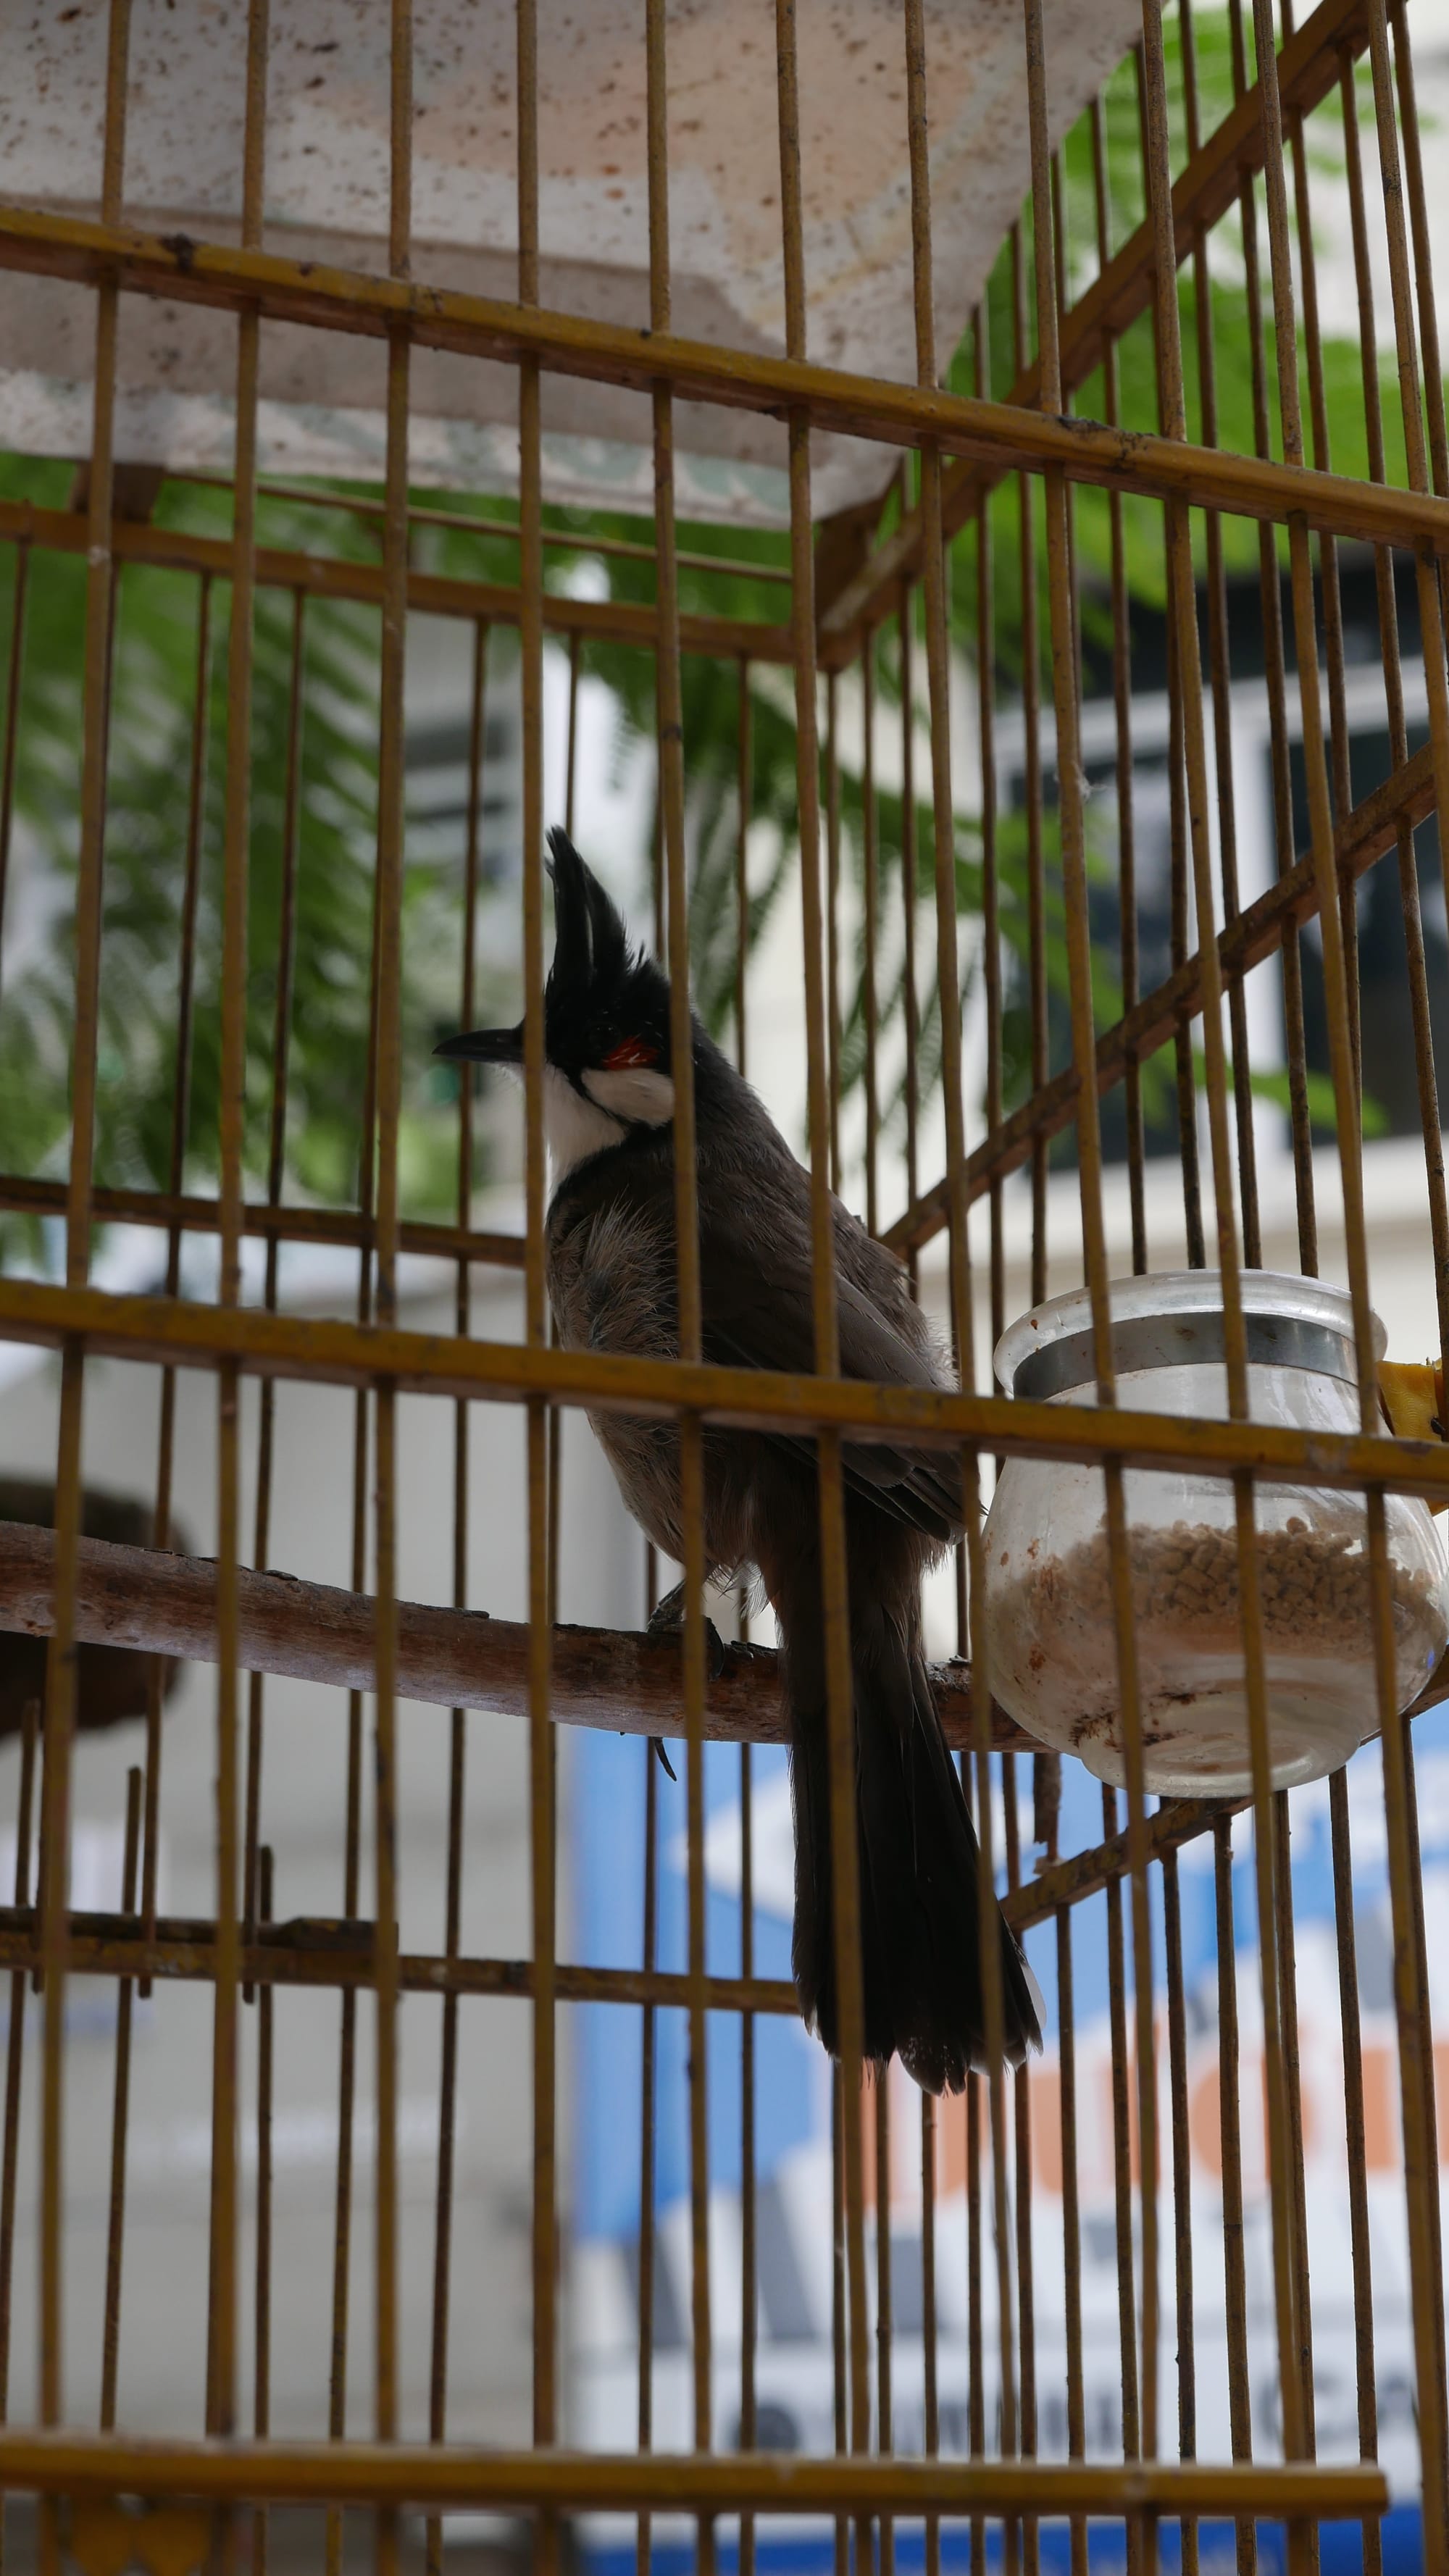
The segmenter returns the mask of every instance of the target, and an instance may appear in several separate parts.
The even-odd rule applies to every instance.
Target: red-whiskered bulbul
[[[844,1446],[846,1547],[854,1702],[865,2055],[883,2065],[894,2053],[927,2091],[955,2090],[987,2058],[979,1940],[977,1840],[932,1696],[922,1642],[922,1575],[961,1534],[961,1491],[945,1455],[858,1442]],[[665,1358],[678,1353],[669,981],[654,960],[631,949],[620,914],[565,835],[549,834],[557,942],[544,996],[545,1123],[553,1176],[547,1223],[547,1282],[563,1347]],[[806,1437],[709,1428],[704,1435],[705,1553],[712,1577],[758,1575],[780,1627],[796,1836],[793,1965],[802,2011],[831,2051],[837,2048],[820,1519],[813,1443]],[[704,1356],[707,1362],[805,1374],[814,1370],[810,1182],[759,1100],[694,1018],[692,1025]],[[837,1200],[833,1206],[841,1372],[850,1379],[942,1388],[952,1383],[900,1265]],[[673,1423],[604,1412],[592,1420],[632,1516],[667,1558],[683,1559],[678,1433]],[[1041,2039],[1034,1983],[1011,1931],[998,1915],[1006,2056],[1017,2065]],[[522,1067],[523,1027],[461,1034],[437,1049],[444,1056]]]

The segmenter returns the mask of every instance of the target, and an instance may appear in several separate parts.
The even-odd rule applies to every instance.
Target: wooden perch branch
[[[77,1641],[214,1663],[217,1659],[217,1576],[214,1561],[82,1538],[74,1619]],[[239,1661],[245,1669],[350,1688],[374,1686],[374,1615],[371,1597],[278,1574],[241,1571]],[[641,1633],[560,1626],[554,1636],[552,1709],[559,1721],[640,1735],[679,1735],[682,1725],[679,1646]],[[401,1698],[522,1716],[528,1708],[528,1629],[478,1613],[405,1602],[398,1609],[397,1690]],[[723,1673],[709,1684],[704,1733],[712,1739],[758,1742],[784,1741],[773,1651],[731,1644]],[[22,1523],[0,1523],[0,1630],[44,1637],[53,1627],[54,1533]],[[971,1743],[970,1669],[959,1663],[932,1667],[932,1682],[948,1740],[959,1748]],[[994,1711],[993,1742],[1023,1748],[1029,1742],[1000,1711]]]

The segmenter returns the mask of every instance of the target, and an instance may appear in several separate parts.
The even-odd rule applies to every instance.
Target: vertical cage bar
[[[758,2435],[757,2378],[759,2310],[756,2078],[756,2024],[752,2010],[741,2013],[741,2248],[740,2389],[738,2441],[741,2451],[754,2449]],[[740,659],[737,717],[737,779],[735,1032],[737,1067],[743,1079],[747,1071],[749,918],[748,837],[753,801],[753,771],[749,664]],[[740,1973],[747,1982],[755,1974],[754,1869],[754,1779],[750,1744],[740,1747],[741,1926]],[[742,2511],[739,2524],[739,2576],[755,2576],[757,2534],[754,2514]],[[748,1640],[749,1588],[741,1581],[736,1616],[741,1640]]]
[[[1122,2454],[1125,2462],[1142,2457],[1141,2417],[1137,2349],[1136,2265],[1132,2205],[1130,2078],[1127,2035],[1126,1948],[1121,1884],[1114,1879],[1105,1889],[1111,2058],[1114,2198],[1120,2365]],[[1102,1837],[1109,1840],[1118,1830],[1118,1792],[1108,1787],[1102,1791]],[[1140,2525],[1130,2517],[1127,2526],[1127,2563],[1130,2576],[1135,2576],[1142,2559]]]
[[[283,797],[280,909],[273,1026],[271,1102],[266,1204],[280,1208],[285,1174],[301,797],[301,737],[304,677],[305,593],[294,591]],[[243,1888],[243,1942],[255,1940],[263,1751],[264,1677],[255,1671],[249,1678]],[[259,1388],[253,1563],[265,1567],[269,1551],[275,1428],[275,1381],[265,1376]],[[280,1241],[275,1233],[267,1241],[263,1301],[266,1312],[275,1312],[278,1302]],[[243,1994],[249,2002],[255,1990],[248,1985]]]
[[[1055,469],[1044,480],[1059,823],[1074,1066],[1078,1101],[1077,1126],[1084,1271],[1090,1296],[1098,1401],[1115,1402],[1102,1196],[1102,1157],[1097,1094],[1078,697],[1079,673],[1075,641],[1065,480]],[[1141,2441],[1146,2457],[1155,2456],[1158,2328],[1156,2076],[1142,1734],[1122,1467],[1111,1459],[1103,1472],[1126,1770],[1136,2023],[1142,2274]],[[1061,410],[1061,376],[1050,211],[1045,49],[1041,0],[1025,0],[1024,17],[1031,159],[1038,344],[1043,407]],[[1151,45],[1152,0],[1145,0],[1144,46]],[[1199,895],[1201,919],[1212,920]]]
[[[64,2064],[70,1834],[70,1769],[75,1718],[74,1607],[81,1506],[82,1346],[71,1340],[63,1349],[56,1484],[54,1627],[47,1655],[38,1905],[44,1996],[40,2147],[38,2416],[42,2424],[59,2424],[63,2415],[63,2242],[65,2213]],[[81,835],[76,887],[76,970],[65,1276],[68,1288],[82,1287],[89,1275],[113,587],[112,486],[119,294],[113,277],[99,283],[89,479],[87,573],[82,689]],[[109,0],[101,207],[102,221],[115,225],[122,214],[130,0]],[[55,2508],[41,2507],[41,2567],[51,2576],[59,2563]]]
[[[873,1236],[878,1230],[880,1109],[878,1063],[878,1024],[877,945],[879,918],[879,823],[875,780],[876,636],[873,626],[866,634],[861,655],[863,747],[862,759],[863,921],[863,971],[862,994],[864,1026],[865,1141],[864,1154],[866,1227]],[[838,1062],[832,1080],[838,1083]]]
[[[1284,2085],[1288,2119],[1291,2237],[1294,2270],[1295,2360],[1299,2371],[1305,2456],[1316,2457],[1312,2328],[1308,2250],[1308,2226],[1304,2174],[1304,2134],[1299,2056],[1288,1793],[1274,1792],[1276,1925]]]
[[[893,2189],[889,2067],[872,2066],[865,2095],[873,2110],[876,2240],[876,2448],[882,2457],[890,2456],[894,2449],[893,2360],[894,2329],[892,2284],[891,2205]],[[895,2576],[895,2532],[893,2516],[885,2512],[880,2517],[878,2551],[880,2576]]]
[[[850,2382],[843,2086],[839,2062],[832,2061],[830,2069],[831,2111],[832,2258],[831,2278],[833,2442],[836,2456],[844,2457],[850,2446]],[[834,2576],[850,2576],[850,2532],[845,2514],[839,2512],[834,2519]]]
[[[1415,1062],[1433,1254],[1441,1363],[1449,1354],[1449,1218],[1424,929],[1413,832],[1401,823],[1397,835],[1397,856]],[[1340,104],[1358,309],[1365,421],[1370,479],[1382,483],[1386,476],[1374,293],[1363,180],[1355,73],[1351,57],[1340,58]],[[1391,764],[1401,766],[1408,754],[1393,555],[1387,547],[1374,550],[1375,582]],[[1440,692],[1431,693],[1431,729]]]
[[[1108,491],[1110,593],[1120,929],[1119,951],[1123,1014],[1131,1011],[1139,995],[1139,941],[1138,937],[1130,615],[1122,495]],[[1142,1275],[1148,1268],[1145,1193],[1145,1135],[1140,1061],[1132,1051],[1124,1068],[1124,1099],[1133,1273]],[[1099,96],[1092,104],[1090,124],[1098,268],[1105,270],[1111,257],[1106,124]],[[1118,359],[1115,339],[1108,338],[1103,349],[1103,397],[1105,418],[1114,427],[1119,419]]]
[[[532,2411],[534,2444],[548,2446],[557,2438],[557,2265],[555,1773],[550,1717],[551,1665],[548,1592],[546,1407],[535,1397],[528,1407],[530,1856],[534,2004],[533,2009]],[[542,853],[542,646],[541,391],[538,361],[527,357],[519,367],[521,656],[523,805],[526,1334],[532,1348],[545,1340],[544,1216],[545,1212]],[[516,0],[517,176],[520,304],[537,305],[539,295],[539,228],[538,37],[536,0]],[[556,2564],[557,2517],[543,2513],[534,2525],[534,2564],[542,2576]]]
[[[32,543],[28,534],[16,539],[16,560],[6,675],[3,749],[0,753],[0,939],[3,939],[9,884],[19,742],[19,726]]]
[[[638,2360],[637,2445],[642,2454],[652,2448],[656,2234],[655,2230],[657,2086],[656,2081],[656,2007],[648,2002],[642,2008],[641,2087],[640,2222],[638,2269]],[[652,1744],[645,1752],[645,1870],[642,1949],[644,1970],[651,1973],[657,1962],[658,1877],[658,1769]],[[637,2576],[649,2576],[651,2516],[641,2511],[637,2528]]]
[[[1221,512],[1204,512],[1205,568],[1209,669],[1213,724],[1213,780],[1218,824],[1219,868],[1225,925],[1232,926],[1240,912],[1233,747],[1227,577]],[[1261,1243],[1245,978],[1236,977],[1228,995],[1240,1213],[1245,1268],[1261,1267]],[[1207,228],[1200,222],[1194,226],[1192,250],[1200,436],[1206,446],[1218,445],[1215,337]],[[1183,97],[1188,155],[1194,158],[1200,148],[1195,33],[1190,0],[1180,0],[1179,16]]]
[[[1411,1737],[1396,1713],[1392,1655],[1383,1632],[1390,1616],[1382,1498],[1369,1498],[1371,1578],[1380,1637],[1380,1698],[1384,1743],[1384,1790],[1388,1828],[1403,2121],[1426,2561],[1449,2546],[1449,2430],[1434,2060],[1422,1932],[1422,1891],[1418,1876]],[[1399,140],[1394,114],[1384,0],[1374,0],[1369,11],[1369,38],[1406,454],[1412,488],[1430,487],[1408,271]],[[1439,812],[1449,783],[1449,687],[1446,681],[1440,581],[1422,553],[1416,563],[1424,667]],[[1406,101],[1405,144],[1416,223],[1416,248],[1424,250],[1419,293],[1438,362],[1426,231],[1420,245],[1422,194],[1406,25],[1396,19],[1401,96]],[[1436,386],[1430,395],[1430,426],[1443,450],[1443,389]],[[1432,1207],[1440,1156],[1430,1139],[1427,1156]],[[1424,1093],[1424,1105],[1437,1120],[1437,1104]],[[1362,1396],[1367,1420],[1369,1393],[1366,1381]]]
[[[212,2136],[206,2421],[209,2433],[227,2435],[236,2429],[238,2346],[238,2014],[241,1898],[238,1820],[238,1675],[240,1507],[240,1370],[225,1362],[218,1375],[216,1950],[212,2087]],[[238,321],[233,576],[228,658],[221,990],[220,1165],[221,1305],[231,1309],[240,1304],[245,1145],[247,959],[260,317],[255,307]],[[269,0],[248,0],[242,238],[246,249],[260,246],[265,178],[266,86],[269,34]]]
[[[1085,2406],[1082,2339],[1081,2242],[1077,2145],[1076,2048],[1072,1908],[1063,1905],[1055,1913],[1059,2052],[1058,2063],[1062,2173],[1064,2305],[1066,2384],[1067,2456],[1073,2460],[1085,2458]],[[1073,2514],[1069,2527],[1071,2576],[1087,2576],[1087,2525],[1085,2515]]]
[[[1364,2079],[1347,1774],[1342,1767],[1329,1778],[1330,1820],[1345,2103],[1345,2139],[1352,2262],[1358,2441],[1360,2456],[1368,2461],[1378,2457],[1377,2373],[1374,2334],[1372,2252],[1368,2198]],[[1377,2517],[1365,2517],[1361,2530],[1364,2576],[1381,2576],[1383,2561],[1382,2531]]]
[[[847,2252],[847,2339],[851,2450],[863,2453],[869,2442],[866,2287],[863,2219],[861,1918],[841,1442],[838,1434],[822,1430],[816,1436],[830,1794],[829,1833],[832,1878],[835,1990],[841,2071],[843,2187]],[[788,420],[792,591],[791,634],[795,700],[807,1054],[814,1350],[817,1375],[839,1373],[833,1221],[828,1184],[829,1113],[822,948],[819,783],[809,417],[793,411]],[[799,91],[795,0],[776,0],[776,63],[781,181],[781,224],[787,351],[793,358],[807,355]],[[862,2524],[856,2546],[869,2550],[868,2527]]]
[[[1197,2457],[1197,2412],[1191,2174],[1180,1888],[1176,1852],[1167,1852],[1161,1863],[1169,2054],[1178,2397],[1178,2456],[1185,2461]],[[1199,2535],[1195,2516],[1182,2516],[1180,2544],[1183,2576],[1196,2576],[1199,2559]]]
[[[270,1981],[262,1981],[258,2000],[255,2126],[256,2176],[254,2275],[253,2433],[263,2439],[271,2430],[271,2335],[273,2236],[273,2138],[275,1994]],[[262,1845],[257,1859],[257,1917],[260,1925],[271,1922],[274,1909],[274,1867],[271,1847]],[[258,2503],[252,2517],[252,2568],[255,2576],[267,2576],[269,2552],[269,2519],[266,2504]]]
[[[905,1153],[907,1204],[914,1207],[919,1191],[918,1132],[920,1091],[919,1068],[919,1010],[916,949],[919,871],[915,784],[914,627],[916,594],[906,585],[898,613],[898,645],[901,700],[901,756],[902,760],[901,847],[903,956]],[[914,1283],[917,1253],[910,1254],[911,1274]]]
[[[921,2241],[923,2376],[923,2448],[928,2460],[938,2456],[940,2447],[936,2235],[938,2104],[935,2096],[921,2093]],[[925,2518],[924,2545],[925,2576],[940,2576],[941,2558],[940,2517],[930,2512]]]
[[[840,935],[841,837],[838,675],[833,669],[826,675],[826,971],[828,1078],[831,1188],[839,1195],[842,1185],[841,1132],[841,1066]]]
[[[1399,103],[1404,176],[1410,223],[1433,491],[1443,496],[1449,489],[1449,449],[1437,313],[1434,299],[1432,248],[1408,21],[1402,0],[1389,0],[1389,20],[1394,35],[1393,53]]]
[[[103,2432],[115,2427],[125,2215],[134,1979],[118,1980],[110,2178],[102,2342],[102,2368],[99,2422]],[[121,1898],[121,1911],[128,1917],[135,1916],[143,1775],[135,1765],[127,1771]]]
[[[672,392],[659,384],[653,402],[660,790],[667,906],[679,1354],[697,1361],[702,1351],[702,1300],[696,1166],[693,1040],[689,992],[689,935]],[[703,2452],[712,2445],[712,2341],[710,2281],[704,1843],[705,1548],[702,1428],[697,1416],[684,1416],[679,1427],[684,1599],[682,1674],[686,1751],[692,2382],[694,2447]],[[665,333],[672,327],[665,0],[646,0],[650,328]],[[701,2576],[708,2576],[714,2562],[713,2521],[702,2516],[697,2530]]]
[[[196,946],[209,707],[212,582],[209,574],[202,577],[199,593],[196,662],[190,753],[168,1188],[174,1198],[183,1190],[190,1121]],[[165,1673],[163,1658],[150,1659],[147,1682],[145,1777],[142,1873],[142,1909],[147,1940],[155,1938],[162,1752],[162,1709]],[[173,1367],[162,1370],[153,1544],[160,1549],[169,1545],[175,1436],[176,1377]],[[179,1294],[182,1228],[173,1222],[168,1231],[166,1294]],[[143,1979],[140,1992],[150,1994],[150,1979]]]
[[[975,605],[982,882],[982,942],[986,1053],[984,1114],[988,1139],[998,1134],[1005,1114],[1003,1079],[1003,1012],[995,720],[996,669],[995,664],[994,560],[989,496],[983,498],[976,519],[976,568]],[[1005,1328],[1005,1260],[1002,1182],[994,1176],[989,1193],[991,1334],[993,1351]],[[989,304],[984,295],[975,310],[972,326],[973,380],[977,398],[990,398]]]
[[[753,2450],[758,2438],[757,2383],[758,2279],[755,2016],[747,2009],[741,2016],[741,2281],[739,2449]],[[741,1976],[748,1981],[754,1976],[753,1776],[750,1745],[740,1747],[741,1919]],[[739,2536],[739,2576],[754,2576],[756,2537],[754,2514],[741,2512]]]
[[[941,1081],[947,1160],[949,1289],[953,1341],[962,1384],[975,1384],[974,1323],[966,1199],[960,991],[954,861],[955,831],[951,768],[947,571],[940,449],[929,441],[919,451],[924,570],[923,595],[931,733],[937,977],[941,1035]],[[980,1848],[978,1921],[991,2127],[1001,2381],[1001,2451],[1009,2457],[1018,2441],[1006,2155],[1007,2135],[1002,1971],[992,1845],[989,1751],[990,1662],[984,1619],[978,1457],[969,1449],[962,1456],[962,1499],[976,1723],[976,1819]],[[905,0],[907,123],[910,164],[913,297],[918,384],[932,386],[936,377],[925,20],[922,0]]]
[[[428,2437],[440,2443],[446,2432],[455,2163],[459,1996],[452,1989],[444,1996],[441,2043]],[[470,1029],[476,1017],[476,958],[486,740],[488,624],[480,617],[473,626],[465,832],[460,1027]],[[456,1958],[460,1947],[467,1726],[466,1709],[455,1705],[450,1712],[449,1776],[444,1940],[446,1956]],[[453,1606],[466,1607],[468,1590],[470,1417],[467,1402],[459,1399],[454,1408]],[[469,1225],[472,1206],[474,1151],[474,1077],[466,1065],[460,1068],[456,1207],[459,1228]],[[469,1262],[460,1258],[455,1275],[455,1329],[460,1339],[471,1332],[471,1278]],[[441,2576],[443,2536],[440,2516],[428,2518],[425,2537],[427,2576]],[[571,715],[575,672],[571,667]]]
[[[737,752],[738,821],[735,862],[736,947],[734,1005],[737,1066],[743,1078],[747,1073],[747,984],[750,938],[750,911],[748,869],[748,837],[753,804],[753,744],[749,662],[741,656],[738,673]]]
[[[12,2316],[14,2237],[19,2163],[27,1988],[26,1971],[12,1972],[9,1994],[3,2140],[0,2152],[0,2422],[8,2421]],[[29,1908],[36,1762],[40,1713],[39,1701],[26,1701],[22,1715],[21,1767],[18,1787],[13,1901],[17,1911]],[[3,2564],[3,2513],[0,2509],[0,2560]]]
[[[1232,1820],[1224,1816],[1214,1821],[1215,1925],[1217,1958],[1219,2131],[1222,2184],[1222,2222],[1225,2278],[1225,2318],[1230,2437],[1234,2461],[1252,2458],[1251,2379],[1248,2354],[1246,2269],[1239,2100],[1239,2047],[1233,1886]],[[1256,2527],[1251,2515],[1236,2518],[1237,2576],[1253,2576],[1257,2565]]]
[[[1275,845],[1280,877],[1294,864],[1295,856],[1283,617],[1276,528],[1264,525],[1259,530],[1259,593],[1269,714]],[[1289,1081],[1289,1099],[1301,1270],[1311,1277],[1318,1271],[1316,1205],[1308,1100],[1301,947],[1297,928],[1285,930],[1282,946],[1283,1000]],[[1243,174],[1239,201],[1256,455],[1267,459],[1272,451],[1264,348],[1256,185],[1251,173]],[[1242,0],[1228,0],[1234,97],[1241,102],[1248,85]]]
[[[1041,667],[1035,485],[1030,474],[1016,477],[1021,629],[1021,686],[1028,920],[1029,1077],[1033,1094],[1044,1088],[1050,1072],[1043,792],[1041,752]],[[1045,1138],[1035,1137],[1032,1150],[1031,1303],[1045,1299],[1047,1275],[1047,1147]],[[1015,222],[1010,233],[1014,373],[1019,378],[1026,368],[1029,336],[1026,263],[1021,221]]]
[[[1035,2457],[1037,2442],[1037,2393],[1032,2202],[1031,2102],[1027,2067],[1016,2068],[1012,2083],[1012,2132],[1014,2148],[1014,2198],[1018,2331],[1019,2450],[1023,2459]],[[1000,1757],[1004,1851],[1008,1894],[1017,1893],[1021,1884],[1019,1796],[1015,1753],[1003,1752]],[[1036,2516],[1027,2516],[1022,2526],[1022,2561],[1027,2576],[1038,2576],[1040,2561],[1040,2531]]]
[[[398,1914],[396,1670],[397,1646],[397,1389],[381,1377],[374,1386],[375,1429],[374,1982],[375,1995],[374,2426],[378,2440],[393,2440],[398,2432]],[[376,988],[377,1109],[376,1300],[379,1325],[395,1325],[398,1301],[399,1188],[398,1147],[402,1089],[401,968],[404,819],[404,696],[409,549],[408,504],[410,340],[405,327],[389,332],[387,351],[376,899],[379,969]],[[412,215],[413,26],[411,0],[391,0],[389,73],[389,271],[397,279],[410,275]],[[383,2508],[374,2522],[378,2576],[397,2566],[400,2529],[395,2508]]]

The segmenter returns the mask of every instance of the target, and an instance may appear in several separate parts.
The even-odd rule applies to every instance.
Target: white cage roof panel
[[[898,0],[799,0],[798,25],[809,356],[824,364],[909,381],[915,375],[902,14]],[[784,344],[774,32],[771,0],[672,0],[667,21],[674,330],[719,345],[778,353]],[[648,223],[643,9],[637,0],[539,0],[541,302],[629,326],[648,322]],[[389,207],[389,15],[386,0],[294,0],[274,12],[270,53],[265,248],[281,255],[385,272]],[[516,295],[515,13],[495,0],[416,0],[412,274],[429,283],[506,300]],[[132,12],[124,201],[128,224],[224,242],[236,240],[240,215],[245,0],[137,0]],[[926,0],[938,347],[954,347],[1029,181],[1020,0]],[[99,211],[107,0],[24,0],[13,15],[0,74],[0,150],[11,202],[94,217]],[[123,298],[115,453],[125,461],[229,472],[237,337],[233,317],[201,307]],[[369,339],[268,321],[261,336],[261,465],[272,474],[382,475],[385,350]],[[94,293],[44,276],[0,275],[0,447],[81,457],[90,447]],[[517,376],[511,365],[415,350],[411,420],[412,479],[455,489],[509,491],[517,485]],[[636,390],[544,377],[545,487],[549,498],[646,510],[652,502],[649,398]],[[782,524],[788,516],[783,423],[690,403],[677,413],[677,501],[683,516]],[[1052,139],[1058,140],[1132,41],[1138,0],[1047,0]],[[878,493],[894,460],[870,442],[826,434],[815,443],[815,498],[822,515]]]

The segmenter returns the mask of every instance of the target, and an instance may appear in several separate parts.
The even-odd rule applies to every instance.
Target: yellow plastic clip
[[[1381,1361],[1377,1372],[1381,1407],[1394,1438],[1446,1441],[1446,1427],[1444,1376],[1442,1365],[1431,1363],[1415,1364]],[[1449,1496],[1428,1506],[1434,1513],[1449,1509]]]

